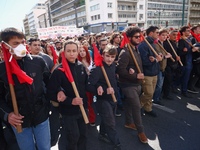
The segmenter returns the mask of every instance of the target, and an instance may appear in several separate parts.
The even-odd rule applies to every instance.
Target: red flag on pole
[[[50,49],[52,53],[53,59],[54,64],[58,63],[57,62],[58,57],[53,46],[50,45]]]
[[[70,83],[71,82],[74,82],[74,80],[70,69],[67,61],[64,55],[64,52],[61,53],[62,60],[62,64],[63,68],[59,68],[59,70],[63,71],[68,79]]]
[[[200,35],[199,37],[200,34],[195,34],[191,29],[191,35],[198,41],[196,42],[200,42]]]
[[[94,54],[94,62],[96,66],[103,66],[103,62],[102,64],[103,59],[100,53],[99,52],[99,51],[95,44],[91,45],[93,46]]]
[[[120,48],[123,48],[126,44],[130,43],[130,42],[125,32],[122,33],[123,37],[123,38],[121,42]]]
[[[14,84],[14,82],[12,78],[12,74],[15,74],[17,77],[20,83],[26,83],[31,84],[33,83],[33,79],[30,77],[22,70],[21,69],[17,63],[16,59],[12,59],[10,63],[9,60],[9,59],[11,55],[8,51],[9,50],[5,48],[3,44],[2,43],[2,48],[4,56],[4,60],[5,62],[7,75],[9,84],[15,85]]]

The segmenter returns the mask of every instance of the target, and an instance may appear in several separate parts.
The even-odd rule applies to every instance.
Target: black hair
[[[70,40],[66,42],[65,41],[64,47],[64,51],[66,47],[66,45],[72,44],[76,45],[76,46],[78,50],[78,46],[77,43],[71,40]]]
[[[188,28],[189,29],[191,28],[188,26],[182,26],[179,31],[182,36],[184,31],[185,32]]]
[[[9,28],[7,28],[2,31],[1,32],[1,36],[0,34],[1,40],[2,40],[7,43],[13,38],[16,37],[20,39],[21,39],[25,38],[24,34],[22,34],[24,33],[15,28],[11,27]]]
[[[130,26],[126,29],[125,33],[126,32],[127,37],[133,37],[136,33],[140,33],[141,31],[141,29],[135,26]]]
[[[147,37],[150,33],[150,32],[154,32],[158,29],[160,29],[156,26],[149,26],[146,30]]]
[[[40,41],[40,39],[36,38],[31,38],[28,40],[28,44],[31,45],[32,43],[33,42]]]

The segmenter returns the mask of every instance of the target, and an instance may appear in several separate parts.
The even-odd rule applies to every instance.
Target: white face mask
[[[11,55],[9,61],[9,63],[12,59],[13,55],[14,54],[19,57],[23,57],[26,56],[26,51],[27,51],[25,46],[23,44],[19,44],[16,48],[13,48],[7,43],[3,41],[1,42],[5,43],[9,48],[9,52]],[[11,50],[13,49],[13,53]]]
[[[19,57],[23,57],[26,56],[26,48],[23,44],[19,44],[16,48],[12,48],[14,52],[15,55]]]

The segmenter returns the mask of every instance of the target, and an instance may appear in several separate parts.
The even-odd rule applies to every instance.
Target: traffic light
[[[112,29],[114,29],[114,23],[112,21]]]
[[[166,27],[168,27],[168,21],[166,21]]]

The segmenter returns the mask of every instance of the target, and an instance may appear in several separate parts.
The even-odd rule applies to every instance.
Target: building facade
[[[183,6],[183,0],[148,0],[146,5],[147,13],[146,23],[147,27],[150,25],[156,25],[161,27],[165,27],[169,26],[170,27],[174,27],[178,28],[178,27],[182,26],[182,20],[184,18],[184,23],[186,25],[188,21],[188,10],[189,0],[185,0],[184,8]],[[183,7],[184,9],[184,17],[183,16]]]
[[[86,26],[86,17],[85,4],[85,0],[50,0],[50,11],[52,19],[52,25],[55,26],[67,26],[76,25],[77,27],[81,27]]]
[[[190,7],[189,14],[189,18],[188,16],[189,20],[189,23],[192,25],[196,25],[200,23],[200,0],[190,0],[190,5],[189,9]]]
[[[25,36],[28,36],[30,34],[28,20],[28,16],[26,14],[24,21],[23,19],[24,30]]]
[[[30,13],[27,14],[29,27],[30,35],[31,36],[33,36],[37,34],[37,28],[40,28],[40,25],[38,20],[38,16],[42,15],[42,14],[46,13],[46,8],[44,3],[38,3],[31,9]]]

